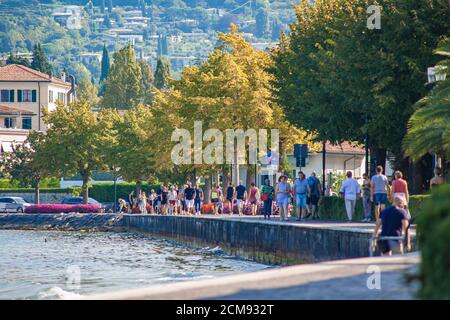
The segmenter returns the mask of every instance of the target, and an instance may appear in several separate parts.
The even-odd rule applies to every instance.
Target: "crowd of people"
[[[174,185],[168,186],[164,185],[150,191],[148,195],[142,190],[136,196],[133,190],[129,195],[128,203],[123,199],[119,199],[119,212],[148,214],[179,215],[201,215],[201,206],[203,202],[203,190],[198,186],[188,181],[185,185],[181,186]]]

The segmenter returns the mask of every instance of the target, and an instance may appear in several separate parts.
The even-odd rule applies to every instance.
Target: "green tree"
[[[428,95],[417,102],[416,107],[417,109],[411,117],[409,121],[408,130],[404,140],[404,147],[407,155],[416,161],[428,152],[437,154],[442,157],[450,160],[450,61],[450,38],[446,38],[434,53],[446,57],[446,59],[440,62],[437,67],[440,72],[446,74],[446,79],[442,81],[438,81]]]
[[[48,163],[41,160],[36,153],[39,152],[39,149],[43,142],[43,134],[39,132],[32,132],[23,144],[17,144],[14,149],[14,152],[6,152],[1,154],[0,161],[0,166],[4,171],[8,173],[13,181],[17,181],[21,187],[31,187],[35,189],[35,203],[40,204],[40,186],[42,179],[49,175],[49,170],[47,168]]]
[[[53,69],[47,57],[44,52],[40,43],[39,43],[34,46],[33,53],[33,60],[30,67],[36,70],[47,74],[53,72]]]
[[[93,107],[97,107],[99,102],[98,91],[97,87],[89,80],[87,79],[81,79],[83,80],[79,81],[76,93],[77,93],[77,99],[81,100],[86,102]]]
[[[138,62],[140,66],[142,83],[141,84],[143,97],[142,104],[147,105],[151,104],[153,96],[154,84],[154,76],[149,64],[142,60],[139,60]]]
[[[121,109],[128,109],[138,105],[142,100],[142,76],[141,69],[137,61],[133,46],[129,44],[114,54],[114,61],[111,67],[107,81],[104,96],[102,102],[102,106],[105,107]]]
[[[104,16],[104,20],[103,23],[104,27],[108,28],[108,29],[112,27],[112,24],[108,13],[107,12]]]
[[[101,65],[101,69],[100,82],[102,81],[106,81],[107,80],[110,68],[110,59],[108,50],[106,47],[106,45],[104,45],[103,48]]]
[[[146,106],[140,104],[137,106],[128,110],[124,113],[123,117],[117,118],[114,125],[116,136],[115,135],[116,144],[112,144],[112,148],[109,149],[109,155],[110,163],[117,169],[118,175],[127,181],[136,181],[138,192],[141,187],[142,182],[150,180],[154,175],[153,163],[155,157],[158,157],[158,146],[154,142],[153,135],[155,128],[155,123],[150,109]]]
[[[100,0],[100,10],[103,15],[105,12],[105,0]]]
[[[110,14],[113,10],[113,2],[112,0],[108,0],[108,11]]]
[[[168,62],[164,58],[160,56],[158,59],[154,78],[155,78],[154,82],[154,86],[158,89],[165,89],[169,87],[169,83],[171,75],[170,74],[170,66]]]
[[[83,202],[86,204],[88,200],[88,185],[93,171],[104,169],[106,149],[115,144],[113,130],[114,117],[117,115],[115,110],[109,109],[102,110],[100,113],[93,112],[91,105],[85,101],[79,100],[67,106],[61,103],[57,104],[56,109],[50,112],[45,109],[43,111],[43,118],[45,122],[49,127],[45,136],[45,140],[38,150],[40,162],[47,164],[47,169],[51,171],[52,175],[60,177],[69,175],[80,174],[83,182],[82,186]]]
[[[27,67],[31,67],[31,65],[27,59],[19,57],[15,55],[11,52],[10,56],[7,58],[6,62],[7,66],[9,64],[16,64],[23,65]]]
[[[266,37],[269,35],[270,29],[269,22],[269,18],[267,9],[262,8],[260,9],[259,9],[256,15],[256,36],[259,37]]]
[[[366,132],[373,157],[383,166],[387,149],[394,154],[398,160],[402,160],[401,142],[406,132],[406,124],[413,111],[413,104],[425,94],[424,73],[427,67],[435,63],[432,51],[440,37],[448,33],[450,8],[445,0],[419,2],[404,0],[381,0],[377,2],[382,8],[381,29],[368,29],[366,8],[373,3],[366,0],[320,0],[311,6],[309,1],[302,1],[296,8],[297,22],[292,25],[290,35],[282,37],[279,47],[273,53],[274,96],[292,122],[318,135],[318,139],[339,142],[346,140],[364,142]]]

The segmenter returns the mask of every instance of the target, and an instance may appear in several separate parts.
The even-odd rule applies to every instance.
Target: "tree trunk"
[[[38,181],[35,186],[35,192],[34,203],[36,204],[40,204],[40,184]]]
[[[230,181],[229,170],[227,166],[224,166],[222,169],[223,183],[223,185],[224,191],[227,186],[228,186]]]
[[[82,176],[83,179],[82,190],[83,204],[88,204],[88,191],[89,175],[86,174]]]
[[[220,186],[220,170],[215,170],[214,179],[216,180],[214,181],[217,186]]]
[[[204,198],[204,202],[205,204],[209,204],[210,202],[211,183],[211,179],[213,179],[209,176],[205,178]]]
[[[246,178],[246,186],[247,190],[250,190],[251,186],[251,183],[254,182],[255,179],[254,174],[254,165],[247,165],[247,168],[246,173],[247,171]]]
[[[371,150],[371,157],[370,172],[371,176],[376,174],[376,168],[379,164],[383,167],[383,171],[385,174],[386,168],[385,169],[386,163],[386,150],[387,149],[383,148],[372,147]]]
[[[140,191],[141,193],[142,187],[142,180],[138,180],[137,179],[135,188],[136,192],[136,196],[139,195]]]

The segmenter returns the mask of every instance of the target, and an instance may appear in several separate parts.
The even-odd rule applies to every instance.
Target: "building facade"
[[[9,151],[11,144],[24,142],[30,130],[37,131],[46,131],[46,126],[42,119],[42,110],[45,108],[51,111],[55,109],[58,101],[68,104],[71,100],[74,87],[71,83],[67,82],[66,77],[58,78],[21,65],[12,64],[0,68],[0,142],[2,146],[3,152]]]

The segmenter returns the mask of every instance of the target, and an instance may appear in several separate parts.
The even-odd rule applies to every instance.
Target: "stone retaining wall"
[[[198,245],[220,246],[223,250],[233,255],[245,257],[258,262],[273,264],[294,264],[337,259],[361,257],[368,256],[368,243],[371,236],[370,233],[338,230],[290,225],[282,223],[257,221],[246,221],[234,219],[163,216],[126,215],[124,223],[127,230],[142,233],[147,233]]]
[[[368,256],[368,244],[372,233],[355,230],[344,230],[338,228],[293,224],[271,221],[253,220],[255,221],[232,218],[140,215],[94,214],[0,214],[0,229],[44,229],[67,230],[104,231],[122,231],[136,232],[176,240],[198,246],[219,246],[227,253],[259,262],[269,264],[296,264],[338,259],[362,257]]]

